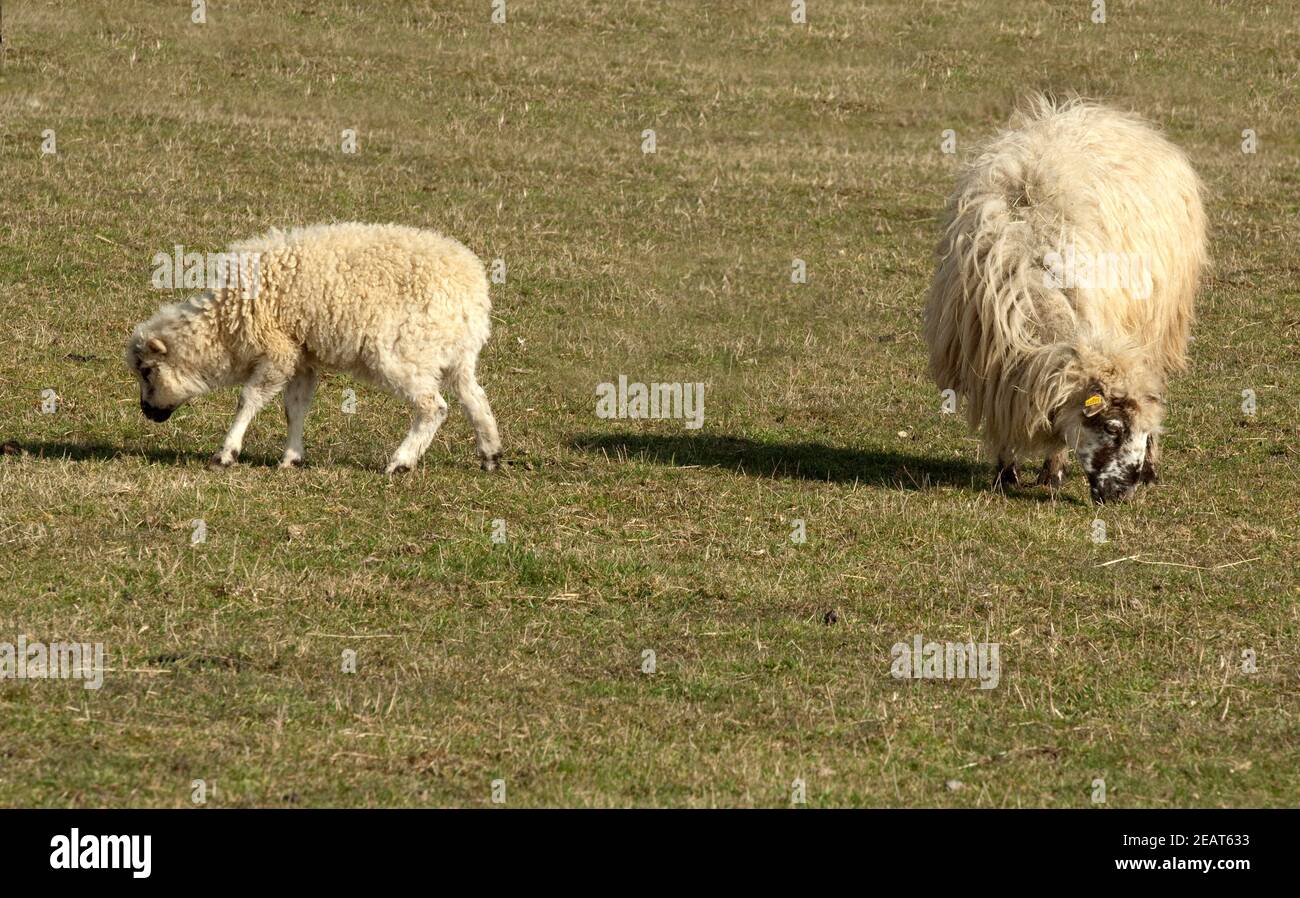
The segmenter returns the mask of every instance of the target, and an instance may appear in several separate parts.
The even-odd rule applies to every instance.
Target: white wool
[[[1109,402],[1130,401],[1136,431],[1157,434],[1168,376],[1184,368],[1199,272],[1206,259],[1205,224],[1198,179],[1183,153],[1137,117],[1078,100],[1057,104],[1038,96],[966,166],[950,199],[924,326],[931,372],[940,389],[953,389],[965,400],[970,426],[981,431],[987,448],[998,460],[1013,463],[1019,453],[1077,448],[1081,439],[1082,399],[1100,383]],[[1149,279],[1144,282],[1060,285],[1050,280],[1048,259],[1074,251],[1093,257],[1112,254],[1141,260]]]
[[[237,383],[244,386],[235,422],[214,462],[229,465],[239,454],[245,429],[260,406],[284,389],[290,440],[282,463],[289,466],[301,460],[303,420],[321,369],[340,370],[368,380],[406,399],[414,411],[410,432],[390,460],[389,471],[413,468],[448,411],[440,390],[445,384],[457,393],[477,434],[478,452],[486,468],[494,467],[501,448],[496,423],[475,374],[477,357],[490,333],[488,281],[481,261],[463,245],[436,232],[395,225],[344,223],[278,230],[230,245],[229,253],[256,260],[256,278],[251,291],[247,282],[217,289],[163,309],[136,329],[127,357],[142,376],[142,404],[167,412],[201,392]]]

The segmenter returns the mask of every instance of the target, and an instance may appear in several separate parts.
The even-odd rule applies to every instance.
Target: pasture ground
[[[214,806],[486,805],[499,778],[511,805],[790,805],[792,781],[804,779],[808,805],[1090,806],[1098,777],[1111,807],[1294,805],[1300,722],[1296,555],[1300,294],[1295,240],[1300,189],[1300,14],[1293,3],[1111,2],[1101,25],[1084,2],[809,2],[807,26],[791,24],[788,3],[509,3],[507,24],[491,24],[491,3],[209,2],[206,24],[190,24],[188,3],[5,3],[0,102],[0,314],[7,351],[0,358],[0,640],[103,642],[110,667],[98,692],[74,680],[0,681],[0,804],[188,806],[200,778]],[[941,209],[958,161],[1031,90],[1084,93],[1144,113],[1187,150],[1206,183],[1214,262],[1199,302],[1193,370],[1172,386],[1163,482],[1129,505],[1093,509],[1077,469],[1059,498],[1033,488],[995,496],[988,461],[927,379],[919,326]],[[346,219],[393,221],[440,228],[507,269],[481,371],[512,463],[496,476],[477,470],[468,425],[455,410],[418,471],[393,480],[381,470],[407,423],[398,401],[340,376],[325,381],[307,423],[307,469],[277,471],[284,422],[277,406],[255,421],[238,468],[207,469],[233,410],[234,392],[202,398],[159,426],[143,419],[121,352],[130,327],[172,296],[150,288],[153,255],[178,245],[205,252],[273,226]],[[705,382],[705,425],[597,418],[595,386],[624,374],[632,381]],[[891,645],[915,637],[1001,644],[1001,683],[892,679]],[[791,284],[793,259],[807,262],[807,283]],[[341,152],[343,129],[356,129],[358,152]],[[944,130],[955,131],[957,155],[939,152]],[[60,397],[56,413],[42,413],[42,390]],[[1257,133],[1257,153],[1242,153],[1243,130]]]

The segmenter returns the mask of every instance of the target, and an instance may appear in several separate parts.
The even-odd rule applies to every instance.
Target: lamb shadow
[[[102,443],[78,443],[54,441],[35,441],[3,440],[3,451],[7,456],[25,453],[38,458],[53,460],[64,459],[75,461],[106,460],[137,457],[160,463],[175,464],[197,461],[206,464],[211,453],[182,451],[134,446],[115,446]],[[268,461],[255,456],[241,457],[241,461],[257,464]]]
[[[579,450],[615,457],[641,457],[655,463],[676,466],[700,466],[730,469],[749,476],[860,484],[914,490],[946,486],[977,492],[989,492],[993,474],[991,467],[957,459],[947,460],[888,450],[838,448],[819,443],[765,443],[736,436],[625,434],[583,434],[572,439],[570,445]],[[1054,501],[1047,488],[1010,490],[1007,497],[1040,502]],[[1054,500],[1078,504],[1074,498],[1058,493]]]

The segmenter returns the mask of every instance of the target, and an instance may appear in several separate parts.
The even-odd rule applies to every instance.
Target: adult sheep
[[[127,361],[139,378],[141,411],[152,421],[164,421],[185,401],[216,388],[243,385],[233,425],[211,463],[225,467],[237,461],[246,429],[259,410],[283,389],[289,436],[280,466],[301,464],[305,416],[322,369],[341,370],[382,386],[406,400],[413,410],[411,428],[386,465],[390,474],[414,468],[448,413],[441,387],[454,389],[477,435],[477,454],[485,471],[497,467],[501,449],[496,422],[475,373],[477,357],[490,332],[488,281],[481,261],[461,243],[431,231],[402,226],[343,223],[279,230],[231,245],[221,285],[164,309],[136,328],[127,348]]]
[[[1046,456],[1039,482],[1060,487],[1069,449],[1077,453],[1096,502],[1130,497],[1139,482],[1154,482],[1168,377],[1184,368],[1199,273],[1207,254],[1199,181],[1183,153],[1137,117],[1083,101],[1055,103],[1038,96],[965,169],[949,202],[937,269],[928,298],[924,327],[932,375],[940,387],[963,396],[971,428],[981,430],[986,448],[997,464],[996,487],[1019,483],[1018,458],[1032,452]]]

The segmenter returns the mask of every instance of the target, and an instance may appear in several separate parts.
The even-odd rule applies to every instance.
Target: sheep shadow
[[[8,439],[2,441],[4,455],[17,455],[26,454],[36,458],[50,460],[67,460],[79,462],[112,460],[124,458],[142,458],[154,463],[175,464],[194,462],[207,463],[211,453],[154,448],[141,446],[120,446],[103,443],[78,443],[59,441],[26,441]],[[256,456],[241,456],[241,460],[251,464],[270,461]]]
[[[744,475],[781,479],[797,479],[918,490],[947,486],[979,493],[990,492],[993,475],[992,467],[958,459],[939,459],[890,450],[841,448],[813,442],[767,443],[736,436],[691,435],[607,434],[582,434],[572,439],[570,445],[577,450],[614,457],[639,457],[658,464],[681,467],[700,466],[734,470]],[[1046,488],[1008,490],[1007,497],[1040,502],[1062,501],[1076,503],[1074,498],[1058,493],[1054,498]]]

